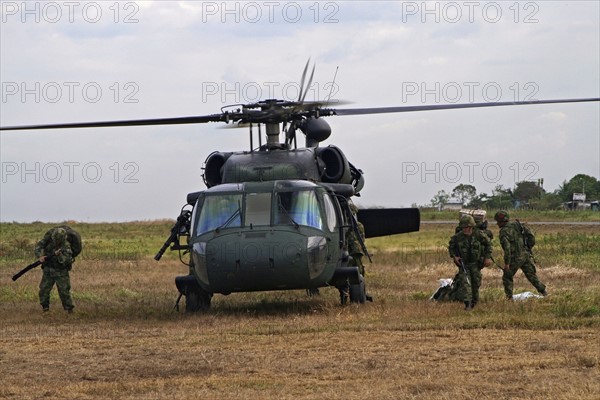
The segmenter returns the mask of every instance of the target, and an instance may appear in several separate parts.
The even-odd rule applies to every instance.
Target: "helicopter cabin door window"
[[[271,193],[248,193],[246,196],[245,226],[261,226],[270,225],[271,209]]]
[[[323,223],[320,209],[317,197],[315,192],[311,190],[301,190],[303,191],[281,192],[276,193],[277,201],[275,216],[275,224],[286,225],[302,225],[309,226],[323,230]]]

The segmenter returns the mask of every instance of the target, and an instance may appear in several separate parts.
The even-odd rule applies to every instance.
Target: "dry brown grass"
[[[600,300],[600,274],[594,270],[546,260],[538,275],[549,285],[551,297],[520,303],[509,303],[503,300],[499,270],[485,269],[481,303],[472,313],[465,313],[458,303],[437,304],[426,301],[436,287],[438,278],[451,277],[455,271],[449,263],[417,257],[405,265],[375,264],[369,268],[368,287],[376,302],[362,306],[339,306],[336,289],[321,289],[322,296],[310,299],[302,292],[283,292],[216,295],[209,314],[186,315],[172,311],[176,295],[173,278],[187,270],[171,256],[157,264],[149,255],[122,260],[91,259],[79,260],[71,277],[77,312],[69,316],[61,310],[55,292],[50,313],[43,315],[37,302],[38,270],[28,274],[13,284],[9,277],[22,266],[12,261],[0,265],[0,372],[2,379],[0,398],[15,399],[177,398],[242,399],[254,398],[303,399],[600,399],[600,314],[593,310]],[[534,290],[520,272],[515,279],[517,291]],[[424,227],[423,235],[438,235],[429,228]]]

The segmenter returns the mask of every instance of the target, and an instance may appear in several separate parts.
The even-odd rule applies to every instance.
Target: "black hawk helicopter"
[[[203,177],[207,189],[189,193],[168,238],[154,258],[158,261],[169,247],[180,252],[180,260],[190,267],[188,274],[176,277],[175,282],[180,295],[186,298],[186,311],[208,310],[214,293],[227,295],[236,292],[306,289],[310,293],[317,293],[319,288],[331,286],[339,290],[341,303],[351,302],[364,303],[371,298],[366,293],[363,264],[357,259],[363,254],[370,258],[363,239],[374,237],[418,231],[421,222],[418,208],[380,209],[356,209],[350,198],[359,195],[365,183],[362,171],[350,163],[340,148],[333,145],[322,147],[318,146],[331,135],[331,129],[324,117],[485,107],[600,101],[599,98],[365,108],[331,109],[326,102],[304,101],[314,75],[314,65],[306,87],[307,62],[302,75],[298,101],[286,101],[273,99],[224,107],[216,114],[186,117],[1,127],[1,131],[155,125],[191,124],[215,122],[249,127],[250,147],[248,151],[228,152],[214,152],[206,158]],[[305,135],[305,147],[297,147],[297,131]],[[255,131],[258,139],[258,146],[254,147]],[[262,127],[267,140],[262,143]],[[183,260],[183,255],[189,255],[189,263]]]

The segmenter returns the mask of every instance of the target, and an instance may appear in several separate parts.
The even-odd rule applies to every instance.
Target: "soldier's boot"
[[[472,310],[472,306],[470,301],[466,301],[464,302],[465,306],[464,310],[466,311],[470,311]]]
[[[373,302],[374,300],[372,296],[367,293],[365,296],[366,300],[366,301]]]
[[[349,286],[344,286],[346,287],[340,287],[338,288],[340,296],[340,301],[342,305],[348,304],[349,302],[350,297],[349,294]]]
[[[471,309],[475,308],[475,307],[477,303],[477,301],[471,301],[471,304],[470,302]]]
[[[545,288],[544,290],[540,291],[540,294],[544,297],[548,296],[548,294]]]
[[[49,305],[47,304],[41,304],[42,308],[43,313],[44,312],[48,312],[49,310]]]
[[[64,309],[66,310],[68,314],[72,314],[73,312],[73,308],[68,308]]]

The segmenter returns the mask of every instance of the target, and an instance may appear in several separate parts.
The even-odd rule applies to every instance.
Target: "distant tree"
[[[432,198],[431,202],[432,206],[437,206],[435,207],[441,208],[447,203],[450,197],[450,195],[443,190],[439,190],[436,195]]]
[[[487,202],[489,201],[489,197],[486,193],[482,193],[472,198],[470,202],[467,205],[468,207],[473,208],[482,208],[487,207]]]
[[[514,202],[512,189],[504,189],[502,185],[497,185],[493,191],[491,196],[486,203],[487,208],[504,209],[513,208]]]
[[[530,199],[530,206],[538,210],[555,210],[560,208],[563,202],[559,195],[555,193],[544,193],[540,199]]]
[[[450,196],[459,200],[464,204],[469,203],[476,195],[476,188],[471,185],[460,184],[454,188]]]
[[[572,200],[573,193],[585,193],[588,200],[600,199],[600,181],[591,176],[583,174],[576,175],[568,181],[564,181],[563,183],[556,192],[564,202]]]
[[[537,199],[539,200],[545,192],[538,182],[530,181],[523,181],[517,183],[515,189],[513,193],[513,197],[517,200],[524,202],[529,202],[530,200]]]

